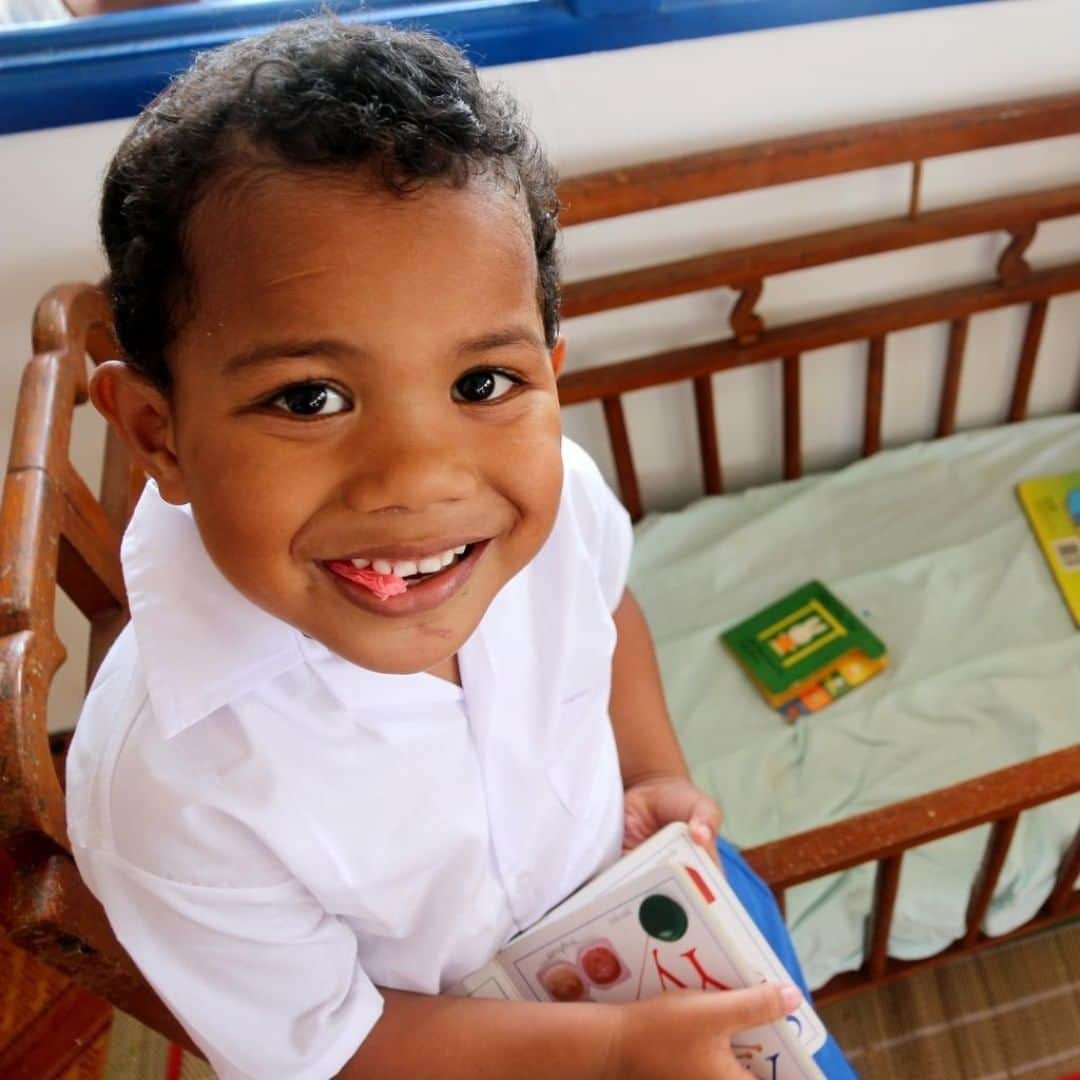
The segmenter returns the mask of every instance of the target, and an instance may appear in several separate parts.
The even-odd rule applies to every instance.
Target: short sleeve
[[[118,940],[205,1055],[221,1080],[324,1080],[335,1075],[354,1054],[382,1013],[382,997],[359,965],[355,932],[342,920],[328,915],[312,894],[295,880],[247,888],[187,884],[151,874],[109,851],[75,847],[79,870],[104,906]]]
[[[633,532],[629,514],[607,484],[592,458],[576,442],[563,438],[564,483],[566,496],[595,565],[598,579],[609,610],[613,611],[618,607],[626,587],[633,546]]]

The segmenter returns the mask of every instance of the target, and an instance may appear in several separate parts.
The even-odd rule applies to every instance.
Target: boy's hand
[[[766,984],[749,989],[718,992],[694,991],[670,991],[644,1001],[621,1005],[606,1076],[611,1080],[747,1080],[746,1065],[740,1058],[738,1033],[781,1018],[795,1009],[803,998],[796,987]]]
[[[692,838],[705,848],[714,862],[718,862],[715,843],[722,819],[721,811],[715,802],[683,775],[655,776],[635,782],[626,788],[624,795],[624,828],[623,853],[628,852],[668,824],[674,822],[688,822]]]

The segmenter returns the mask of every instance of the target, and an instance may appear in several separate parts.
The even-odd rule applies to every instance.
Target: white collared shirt
[[[462,688],[427,674],[385,675],[359,668],[247,601],[210,562],[188,508],[170,506],[148,485],[125,536],[121,553],[133,619],[107,656],[87,699],[67,761],[69,834],[81,874],[104,906],[117,937],[223,1078],[326,1080],[352,1056],[382,1012],[378,986],[436,994],[488,960],[506,941],[619,854],[623,795],[608,710],[615,631],[611,615],[624,590],[632,542],[628,518],[583,450],[564,440],[565,479],[556,525],[536,558],[501,590],[459,654]]]

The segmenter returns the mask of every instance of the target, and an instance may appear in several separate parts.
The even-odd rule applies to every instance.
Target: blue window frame
[[[134,115],[174,74],[187,66],[194,54],[325,7],[319,0],[209,0],[0,32],[0,134]],[[982,2],[987,0],[416,0],[412,4],[393,0],[338,0],[333,9],[346,20],[427,28],[461,45],[477,65],[494,65],[811,22]]]

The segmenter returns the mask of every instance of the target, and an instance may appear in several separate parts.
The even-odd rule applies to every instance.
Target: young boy
[[[430,1077],[726,1077],[740,1075],[727,1036],[792,1010],[798,990],[771,986],[731,994],[681,993],[630,1006],[509,1004],[438,996],[598,870],[670,820],[687,820],[702,843],[713,844],[720,812],[691,782],[668,720],[647,627],[625,584],[631,541],[627,518],[582,450],[562,441],[555,383],[565,352],[558,335],[554,177],[508,99],[483,87],[458,52],[430,37],[313,20],[205,56],[146,110],[120,148],[105,181],[102,216],[119,338],[127,358],[96,371],[91,394],[150,479],[124,540],[122,556],[133,619],[97,675],[68,758],[69,829],[80,869],[132,957],[223,1078]],[[763,888],[727,848],[727,871],[746,893]],[[831,1044],[820,1057],[829,1076],[851,1075]]]

